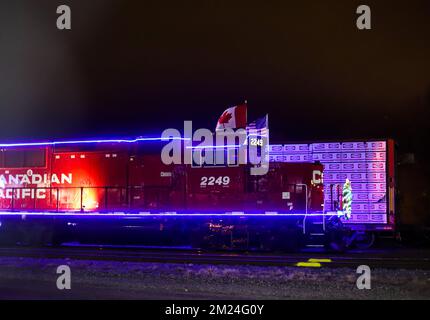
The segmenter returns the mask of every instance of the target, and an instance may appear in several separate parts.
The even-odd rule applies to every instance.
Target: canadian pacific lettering
[[[46,193],[51,184],[72,184],[73,178],[72,173],[50,174],[36,174],[29,170],[24,174],[0,174],[0,199],[42,199],[46,199]],[[33,187],[28,187],[30,185]]]

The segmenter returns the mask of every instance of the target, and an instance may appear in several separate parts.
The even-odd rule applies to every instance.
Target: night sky
[[[219,116],[225,108],[248,99],[250,121],[269,112],[272,141],[380,137],[394,137],[399,141],[402,152],[414,152],[419,156],[424,153],[423,140],[429,131],[430,85],[430,1],[294,1],[258,2],[185,1],[163,2],[106,0],[76,1],[12,1],[0,0],[0,137],[2,141],[88,137],[154,135],[169,127],[181,128],[184,120],[193,120],[195,126],[213,128]],[[72,31],[59,31],[56,27],[56,7],[61,4],[71,5],[72,13]],[[359,31],[356,27],[356,7],[364,3],[372,8],[372,31]]]

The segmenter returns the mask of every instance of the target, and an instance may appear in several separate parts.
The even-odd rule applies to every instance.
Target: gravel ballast
[[[430,299],[430,271],[425,270],[379,269],[371,270],[371,290],[358,290],[356,284],[358,275],[355,269],[347,268],[311,268],[237,265],[239,266],[125,262],[80,260],[21,258],[2,258],[0,260],[0,299],[7,299],[355,299]],[[56,271],[59,265],[68,265],[71,270],[71,290],[58,290],[55,284],[59,275]]]

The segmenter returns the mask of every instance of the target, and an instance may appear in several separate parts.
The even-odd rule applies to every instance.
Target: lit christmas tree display
[[[345,179],[347,180],[343,186],[342,199],[342,207],[345,219],[349,219],[351,218],[352,204],[352,190],[351,183],[349,179]]]

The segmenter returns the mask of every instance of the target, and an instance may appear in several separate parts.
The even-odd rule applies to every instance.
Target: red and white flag
[[[217,123],[216,130],[221,130],[229,128],[232,129],[242,128],[246,128],[247,120],[247,104],[246,103],[229,108],[223,112]]]

